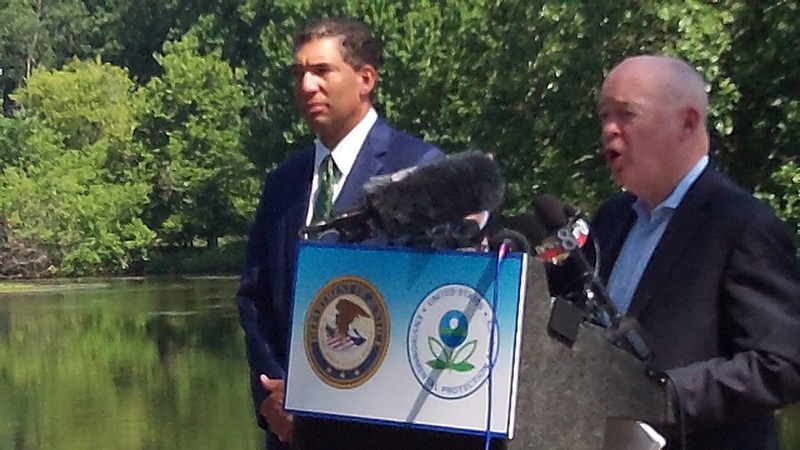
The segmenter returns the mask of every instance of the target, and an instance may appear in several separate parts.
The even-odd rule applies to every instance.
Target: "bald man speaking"
[[[791,233],[769,208],[713,168],[709,161],[709,137],[706,127],[708,101],[702,77],[683,60],[659,56],[637,56],[622,61],[606,77],[599,98],[604,158],[613,178],[625,191],[603,204],[593,219],[593,233],[600,246],[600,272],[618,309],[639,321],[655,355],[653,365],[667,375],[667,389],[671,391],[681,425],[668,429],[668,448],[713,449],[778,449],[778,440],[773,410],[800,399],[800,272]]]

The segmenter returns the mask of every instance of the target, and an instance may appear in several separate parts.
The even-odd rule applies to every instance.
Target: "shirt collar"
[[[669,196],[655,207],[650,215],[654,215],[659,211],[666,209],[675,209],[679,206],[689,189],[698,178],[709,163],[709,159],[708,155],[703,155],[698,161],[684,176]],[[637,198],[632,207],[640,217],[647,216],[647,209],[642,200]]]
[[[364,118],[332,149],[328,149],[322,141],[318,137],[315,141],[315,167],[319,167],[322,161],[327,155],[331,155],[338,169],[342,175],[341,179],[345,179],[349,173],[362,146],[370,130],[378,118],[377,113],[374,108],[370,108]]]

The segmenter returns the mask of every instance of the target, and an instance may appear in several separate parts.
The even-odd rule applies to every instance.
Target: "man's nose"
[[[310,72],[304,72],[299,81],[300,89],[304,92],[309,93],[314,92],[318,89],[319,85],[319,81],[317,76]]]
[[[601,137],[604,143],[607,143],[615,137],[621,135],[621,130],[617,122],[613,120],[603,120],[601,127]]]

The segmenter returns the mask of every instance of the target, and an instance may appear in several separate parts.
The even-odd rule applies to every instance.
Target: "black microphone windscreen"
[[[564,206],[564,213],[570,218],[577,217],[581,215],[581,214],[580,210],[571,205],[567,204],[565,205]]]
[[[536,214],[532,212],[527,212],[519,215],[508,217],[503,219],[503,223],[507,228],[515,230],[521,233],[525,236],[529,243],[536,245],[544,240],[550,234],[545,226]]]
[[[479,151],[468,151],[452,155],[416,169],[406,174],[397,181],[367,184],[365,190],[367,204],[374,211],[386,232],[395,236],[411,233],[418,233],[442,223],[461,219],[470,214],[482,211],[492,211],[500,205],[506,187],[498,166],[492,157]]]
[[[548,194],[539,196],[534,200],[533,205],[535,212],[540,218],[545,227],[549,230],[555,230],[567,224],[569,220],[566,207],[559,199],[554,196]]]

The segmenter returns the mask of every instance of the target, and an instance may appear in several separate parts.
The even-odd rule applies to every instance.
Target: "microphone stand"
[[[600,280],[594,269],[578,246],[571,232],[561,233],[563,229],[572,230],[575,220],[583,220],[579,218],[574,218],[556,234],[561,240],[563,248],[571,250],[570,257],[577,265],[583,285],[583,296],[590,311],[589,317],[594,319],[594,321],[608,328],[611,332],[611,340],[617,345],[627,346],[642,362],[649,363],[652,358],[652,352],[636,319],[622,314],[611,299],[605,287]],[[556,305],[551,321],[565,318],[565,314],[575,314],[565,310],[566,305]],[[569,338],[565,333],[560,333],[562,337]],[[556,315],[556,306],[560,309]],[[573,304],[572,308],[578,309]]]
[[[605,287],[592,273],[589,279],[585,281],[586,296],[589,302],[595,304],[597,309],[602,315],[607,317],[610,324],[609,328],[611,331],[615,344],[621,344],[626,342],[635,355],[643,362],[649,363],[652,357],[652,352],[643,335],[640,327],[635,318],[621,314],[609,297]]]

